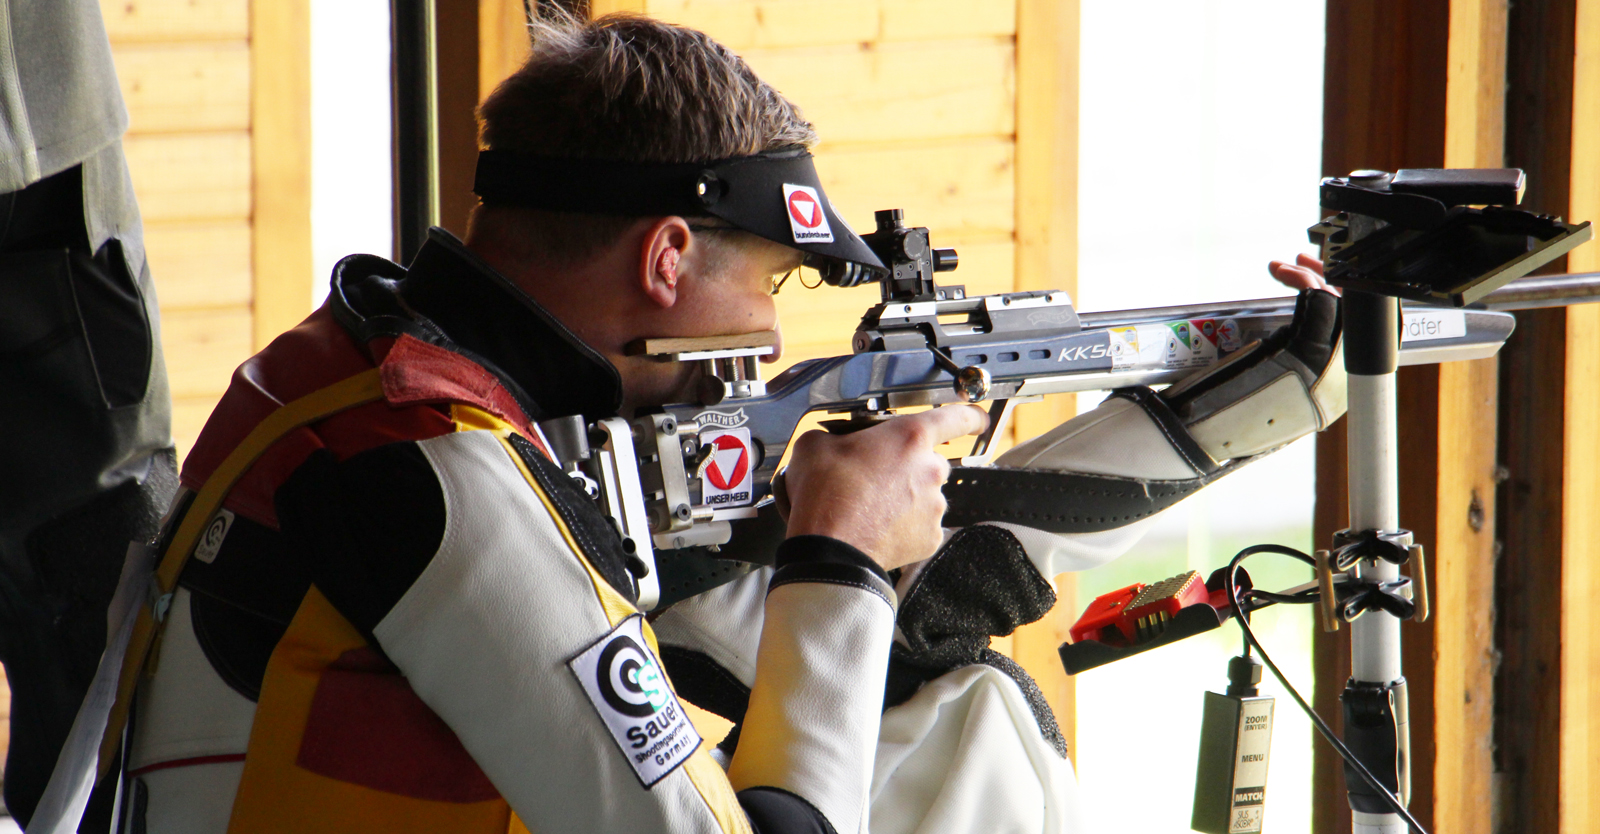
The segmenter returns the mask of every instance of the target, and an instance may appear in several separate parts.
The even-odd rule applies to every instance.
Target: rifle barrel
[[[1566,306],[1600,301],[1600,272],[1528,276],[1513,282],[1491,293],[1481,301],[1489,310],[1507,311]]]

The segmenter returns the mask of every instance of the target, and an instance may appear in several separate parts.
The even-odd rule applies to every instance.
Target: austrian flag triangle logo
[[[713,440],[711,460],[706,470],[707,479],[718,489],[725,490],[733,489],[742,482],[747,471],[749,454],[744,444],[735,435],[722,435]]]
[[[702,432],[699,438],[702,448],[710,452],[701,472],[703,503],[715,507],[731,507],[749,505],[753,499],[753,470],[757,463],[752,453],[752,440],[748,427],[724,430],[707,430]]]
[[[795,222],[808,229],[815,229],[821,221],[821,211],[815,200],[804,191],[797,190],[788,197],[788,206]]]
[[[814,188],[802,185],[784,183],[783,190],[786,211],[796,243],[831,243],[834,239],[819,196]]]

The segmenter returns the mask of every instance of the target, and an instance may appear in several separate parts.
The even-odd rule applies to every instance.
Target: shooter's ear
[[[670,308],[676,303],[681,272],[680,264],[685,250],[689,245],[692,234],[685,220],[675,215],[659,219],[650,226],[643,237],[640,250],[641,258],[638,277],[641,289],[650,300],[663,309]]]

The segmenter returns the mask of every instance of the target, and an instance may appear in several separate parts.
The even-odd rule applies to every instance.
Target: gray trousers
[[[105,614],[130,540],[152,538],[176,487],[175,457],[170,436],[170,397],[159,338],[158,308],[144,255],[140,222],[119,143],[112,143],[77,166],[0,197],[0,654],[12,691],[10,746],[5,767],[4,795],[8,808],[23,824],[32,814],[103,650],[106,637]],[[89,809],[101,828],[110,820],[110,790]]]

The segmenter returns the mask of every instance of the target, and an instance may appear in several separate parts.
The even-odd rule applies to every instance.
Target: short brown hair
[[[533,51],[525,64],[497,87],[479,108],[480,147],[558,157],[670,163],[700,162],[749,155],[776,148],[815,145],[817,134],[795,106],[757,76],[742,59],[701,32],[630,14],[613,14],[588,22],[544,4],[548,10],[529,24]],[[558,265],[586,260],[638,219],[489,205],[475,209],[469,235],[516,231],[500,244],[515,246],[512,255]]]

